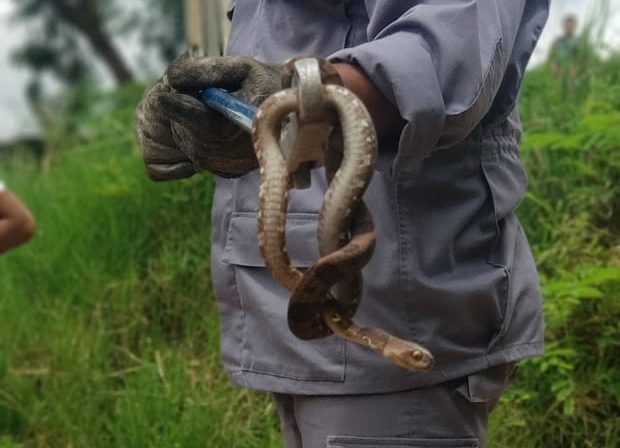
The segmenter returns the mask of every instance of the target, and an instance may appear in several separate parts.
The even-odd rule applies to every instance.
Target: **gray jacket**
[[[516,103],[524,70],[548,15],[548,1],[538,0],[235,0],[229,12],[232,22],[228,54],[251,56],[268,63],[279,63],[292,56],[309,54],[359,64],[407,122],[398,142],[384,142],[380,148],[379,166],[365,198],[374,216],[378,234],[376,253],[364,271],[365,289],[357,317],[360,322],[384,328],[403,338],[419,341],[434,353],[437,363],[431,372],[413,373],[392,365],[368,350],[335,337],[312,342],[298,341],[287,329],[286,312],[289,295],[266,271],[257,243],[256,212],[259,175],[256,171],[236,180],[218,179],[212,215],[212,275],[222,317],[222,359],[234,383],[283,393],[314,394],[380,393],[429,385],[481,371],[487,367],[539,354],[543,347],[543,325],[538,277],[527,239],[513,211],[525,194],[526,178],[519,157],[520,127]],[[312,189],[291,192],[287,236],[290,258],[297,267],[309,267],[317,258],[317,215],[326,185],[322,171],[314,171]]]

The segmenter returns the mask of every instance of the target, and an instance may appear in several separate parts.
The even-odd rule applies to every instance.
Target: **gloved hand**
[[[163,77],[147,89],[137,110],[136,132],[149,177],[155,180],[169,180],[189,177],[198,171],[207,170],[224,177],[237,177],[255,169],[257,165],[250,135],[218,113],[207,108],[198,98],[205,87],[221,87],[236,93],[244,100],[256,105],[281,88],[280,73],[278,69],[261,63],[249,57],[224,57],[192,58],[182,56],[171,63]]]

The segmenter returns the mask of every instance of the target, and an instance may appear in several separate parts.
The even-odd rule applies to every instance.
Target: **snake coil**
[[[361,270],[372,257],[376,238],[371,215],[362,198],[374,171],[377,149],[377,139],[370,115],[359,99],[344,87],[333,84],[324,84],[323,95],[326,107],[336,112],[340,125],[332,136],[325,158],[326,174],[329,184],[320,213],[318,234],[320,258],[314,265],[304,272],[292,266],[286,250],[285,229],[289,190],[293,184],[280,145],[279,139],[282,123],[286,116],[299,111],[299,102],[295,89],[282,90],[267,98],[258,109],[252,132],[252,136],[260,170],[261,179],[259,192],[258,231],[259,246],[267,267],[275,278],[292,293],[288,313],[289,328],[298,338],[306,340],[321,338],[333,334],[364,346],[404,368],[419,371],[430,370],[434,361],[430,352],[417,343],[400,339],[380,329],[360,326],[352,319],[361,301],[362,287]]]

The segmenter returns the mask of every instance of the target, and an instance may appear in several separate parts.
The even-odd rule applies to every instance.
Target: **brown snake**
[[[326,173],[330,182],[320,214],[319,225],[319,245],[320,259],[309,269],[303,272],[291,265],[286,249],[285,230],[289,189],[292,183],[279,142],[282,121],[288,114],[298,111],[298,99],[295,89],[287,89],[274,94],[264,101],[257,112],[252,131],[252,136],[260,168],[261,179],[259,192],[258,231],[259,246],[267,267],[278,281],[293,293],[289,309],[289,327],[300,339],[313,339],[326,336],[332,333],[366,347],[404,368],[419,371],[429,370],[434,362],[431,353],[419,344],[397,338],[380,329],[362,327],[351,319],[358,306],[362,288],[360,271],[370,258],[374,249],[375,237],[371,216],[361,198],[373,174],[376,156],[377,139],[372,121],[365,107],[349,90],[337,85],[323,85],[323,93],[326,106],[336,111],[342,129],[343,152],[334,156],[326,155]]]

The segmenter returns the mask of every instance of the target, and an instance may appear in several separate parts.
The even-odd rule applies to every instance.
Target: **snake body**
[[[286,161],[279,146],[281,123],[286,116],[298,110],[298,99],[294,88],[280,91],[267,98],[258,109],[252,132],[252,136],[260,170],[261,179],[259,192],[258,233],[259,246],[267,268],[282,285],[292,292],[288,318],[291,331],[302,339],[314,339],[333,334],[364,346],[403,367],[418,371],[428,370],[433,364],[433,358],[429,351],[417,343],[400,339],[379,329],[360,326],[352,319],[361,298],[362,284],[360,271],[370,258],[374,249],[375,235],[371,215],[361,198],[371,179],[375,165],[377,140],[370,116],[360,100],[348,90],[338,85],[328,84],[323,86],[324,101],[327,107],[336,111],[341,125],[343,151],[327,152],[325,163],[329,184],[320,214],[318,236],[320,258],[312,267],[303,272],[291,265],[286,249],[285,231],[289,189],[292,184]]]

